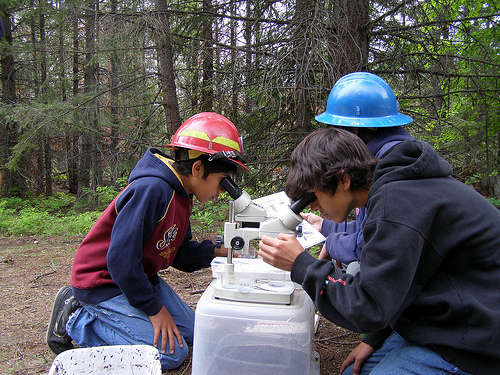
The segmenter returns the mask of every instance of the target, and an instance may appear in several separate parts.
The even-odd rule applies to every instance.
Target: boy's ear
[[[203,164],[201,160],[198,160],[194,162],[192,166],[192,170],[191,172],[194,177],[204,176],[203,175],[203,170],[204,172]]]
[[[339,183],[345,191],[349,190],[351,184],[351,180],[349,176],[343,171],[342,172],[340,179],[339,178]]]

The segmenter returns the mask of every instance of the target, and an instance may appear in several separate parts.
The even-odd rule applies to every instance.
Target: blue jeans
[[[383,345],[368,358],[361,369],[360,375],[384,375],[393,374],[404,375],[408,374],[441,375],[452,374],[459,375],[471,375],[462,371],[452,364],[446,361],[438,354],[427,347],[411,344],[405,340],[394,331],[386,340]],[[353,364],[344,371],[342,375],[352,375],[352,371]]]
[[[154,329],[148,316],[141,310],[131,306],[123,294],[97,304],[84,304],[71,315],[66,326],[66,330],[72,339],[81,347],[90,347],[110,345],[137,345],[144,344],[153,345],[154,337]],[[156,287],[160,292],[160,298],[167,309],[172,316],[183,338],[183,348],[180,348],[176,339],[174,354],[169,354],[167,342],[166,354],[160,354],[161,365],[163,370],[169,370],[179,367],[188,355],[188,345],[192,345],[194,333],[194,312],[171,288],[165,281],[160,278]],[[157,347],[160,352],[161,346],[161,336]]]

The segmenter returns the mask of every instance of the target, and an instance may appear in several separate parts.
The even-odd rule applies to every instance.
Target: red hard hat
[[[223,116],[212,112],[203,112],[192,116],[180,126],[172,138],[171,143],[165,146],[172,149],[181,148],[196,150],[214,156],[214,158],[223,158],[248,172],[248,168],[244,166],[245,158],[242,154],[242,142],[237,129],[233,123]]]

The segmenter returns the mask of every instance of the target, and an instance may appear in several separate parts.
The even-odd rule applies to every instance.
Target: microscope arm
[[[224,230],[224,246],[229,249],[240,251],[242,256],[251,256],[250,251],[250,242],[255,239],[259,239],[265,234],[274,237],[281,233],[288,233],[297,235],[296,227],[302,222],[302,218],[299,213],[317,198],[313,193],[308,193],[303,196],[289,205],[280,209],[277,217],[268,218],[266,210],[262,207],[254,203],[246,192],[241,190],[229,177],[222,180],[221,185],[234,200],[230,209],[230,221],[225,223]],[[250,222],[257,223],[257,225],[249,225]],[[237,223],[238,222],[246,223],[246,225]]]
[[[267,220],[267,214],[265,209],[253,202],[251,198],[247,192],[242,190],[233,182],[231,178],[227,177],[220,182],[221,187],[225,189],[234,201],[234,218],[230,218],[230,221],[257,222],[261,222]]]
[[[274,237],[280,233],[289,233],[296,234],[296,228],[303,220],[299,213],[303,210],[316,199],[314,193],[305,193],[302,197],[285,207],[282,207],[278,213],[278,217],[272,219],[265,222],[261,223],[260,230],[261,234],[267,234]]]

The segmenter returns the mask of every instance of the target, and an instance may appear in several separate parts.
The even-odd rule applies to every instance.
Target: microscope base
[[[271,286],[267,282],[256,282],[254,286],[239,287],[235,284],[231,285],[222,285],[221,280],[216,280],[214,284],[213,295],[214,298],[232,301],[257,303],[290,305],[293,300],[295,287],[292,281],[285,281],[282,286],[277,287]]]

